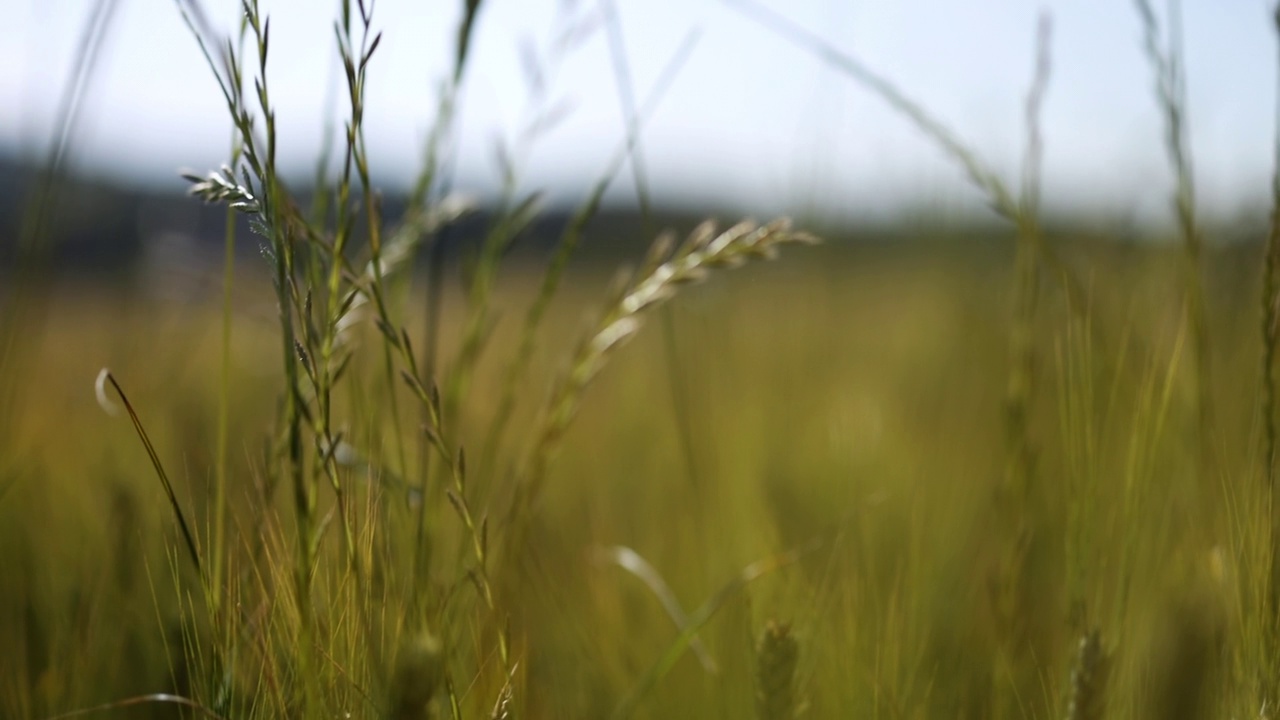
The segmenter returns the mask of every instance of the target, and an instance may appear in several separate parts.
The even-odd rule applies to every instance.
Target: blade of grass
[[[753,0],[720,0],[726,5],[755,20],[781,37],[818,58],[876,95],[911,122],[962,167],[972,183],[985,194],[990,207],[998,215],[1016,224],[1020,208],[1013,195],[999,176],[972,151],[952,130],[889,80],[859,60],[785,17]],[[1061,284],[1073,307],[1084,307],[1084,285],[1057,255],[1053,247],[1040,238],[1038,252]]]
[[[463,0],[463,13],[456,32],[453,63],[449,79],[441,93],[435,125],[428,141],[422,169],[410,198],[409,215],[424,210],[438,184],[442,196],[447,194],[452,178],[452,163],[441,172],[442,161],[441,156],[451,137],[456,116],[457,96],[464,77],[473,35],[482,0]],[[429,377],[435,377],[442,302],[442,289],[445,254],[445,236],[441,233],[432,241],[429,253],[428,290],[426,337],[423,360]]]
[[[1194,397],[1201,475],[1206,474],[1213,444],[1209,436],[1213,419],[1209,361],[1209,345],[1202,273],[1203,238],[1197,216],[1193,166],[1187,128],[1186,86],[1179,2],[1169,2],[1166,46],[1161,46],[1159,21],[1149,0],[1133,0],[1143,29],[1143,48],[1155,76],[1155,94],[1165,125],[1165,149],[1175,180],[1172,204],[1182,245],[1182,272],[1184,321],[1190,330],[1191,351],[1188,361],[1195,386]]]
[[[471,41],[482,0],[464,0],[463,14],[457,30],[451,76],[440,97],[435,124],[428,140],[422,167],[412,194],[408,214],[410,218],[426,209],[431,194],[439,183],[441,197],[447,196],[451,180],[452,165],[445,170],[443,183],[439,181],[442,151],[451,135],[456,114],[456,96],[466,71]],[[438,350],[443,304],[443,287],[446,243],[448,226],[434,236],[428,249],[427,295],[425,313],[423,368],[426,377],[434,384],[438,379]],[[432,466],[430,447],[423,445],[420,455],[420,484],[423,500],[417,520],[415,553],[414,605],[422,603],[431,557],[428,492]],[[389,378],[389,393],[394,397],[390,387],[394,383]],[[422,418],[424,422],[428,419],[424,408]]]
[[[598,562],[613,564],[633,575],[644,583],[659,601],[679,631],[689,626],[689,619],[676,596],[657,570],[646,560],[631,548],[624,546],[614,546],[596,549],[595,558]],[[696,636],[690,640],[690,646],[705,671],[713,675],[718,674],[719,667],[701,640]]]
[[[1262,421],[1262,462],[1268,507],[1266,531],[1270,565],[1266,581],[1263,655],[1271,659],[1267,664],[1273,666],[1258,669],[1267,680],[1262,683],[1264,692],[1263,705],[1275,704],[1278,693],[1273,683],[1276,648],[1280,646],[1280,536],[1280,520],[1276,494],[1277,412],[1277,383],[1276,376],[1277,344],[1280,339],[1280,239],[1280,99],[1276,111],[1276,126],[1273,153],[1273,173],[1271,185],[1272,204],[1269,230],[1263,260],[1261,308],[1261,336],[1262,344],[1260,394]],[[1273,29],[1280,38],[1280,6],[1276,6],[1273,18]]]
[[[96,384],[97,394],[100,402],[108,413],[114,414],[113,407],[106,398],[105,384],[109,383],[123,403],[135,430],[147,453],[154,470],[162,485],[181,530],[190,556],[197,570],[202,572],[202,566],[194,537],[171,483],[157,453],[132,405],[112,374],[108,369],[104,368],[99,373]]]
[[[70,71],[62,87],[48,148],[29,195],[24,200],[23,214],[16,241],[11,281],[0,284],[0,388],[0,457],[11,458],[15,453],[4,445],[14,435],[9,429],[13,422],[20,386],[9,379],[25,376],[20,367],[26,360],[27,349],[37,347],[47,311],[39,292],[47,285],[47,262],[41,253],[51,241],[50,227],[59,202],[59,193],[84,99],[92,85],[101,49],[110,30],[119,4],[116,0],[98,0],[93,6],[83,25]],[[18,480],[16,475],[0,488],[6,491]]]
[[[683,370],[677,340],[674,311],[670,306],[664,306],[659,311],[663,348],[668,367],[666,376],[671,397],[677,437],[689,482],[696,491],[700,488],[691,420],[690,403],[691,394]],[[636,117],[638,112],[623,30],[616,0],[606,0],[601,4],[620,103],[624,118]],[[654,222],[642,140],[638,135],[630,148],[630,163],[641,219],[641,228],[645,237],[654,237],[657,231]]]
[[[194,700],[183,696],[165,693],[154,693],[125,699],[88,708],[75,710],[48,717],[44,720],[61,720],[93,714],[121,710],[138,706],[155,704],[180,706],[194,710],[205,717],[215,720],[228,720],[216,712]]]
[[[616,707],[611,717],[615,720],[623,720],[632,716],[642,701],[670,671],[693,642],[697,634],[729,600],[742,591],[755,580],[794,563],[817,546],[811,545],[773,555],[748,565],[727,582],[688,618],[688,622],[661,657],[654,663],[633,689]]]
[[[211,586],[215,615],[222,598],[221,588],[225,569],[225,539],[228,463],[228,443],[230,424],[232,315],[233,311],[232,297],[234,286],[237,211],[229,206],[225,211],[224,228],[224,265],[218,412],[215,463],[215,486],[212,552],[212,579]],[[240,154],[239,132],[232,131],[230,166],[238,166]],[[242,46],[245,33],[243,24],[240,36]]]
[[[585,232],[586,226],[597,210],[606,191],[628,157],[645,120],[652,114],[690,56],[699,38],[698,32],[691,32],[664,68],[638,115],[631,118],[626,138],[596,183],[587,199],[574,215],[564,231],[545,273],[537,295],[526,314],[517,350],[507,367],[502,381],[502,394],[484,445],[486,457],[496,451],[516,404],[517,394],[532,358],[541,324],[558,290],[561,279]]]

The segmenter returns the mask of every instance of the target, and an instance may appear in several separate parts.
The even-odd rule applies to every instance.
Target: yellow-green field
[[[546,472],[545,492],[516,519],[505,511],[537,414],[602,297],[603,275],[572,271],[554,308],[502,451],[481,453],[501,380],[538,274],[510,270],[495,301],[503,315],[449,440],[468,451],[465,492],[474,518],[488,517],[487,607],[469,534],[446,495],[436,457],[427,490],[433,563],[424,597],[412,602],[416,507],[400,477],[420,482],[426,443],[411,391],[396,380],[401,437],[395,439],[380,335],[370,326],[357,332],[354,366],[334,402],[334,424],[368,462],[340,466],[360,563],[348,564],[340,518],[332,516],[318,552],[308,653],[295,594],[295,511],[287,483],[266,498],[282,381],[270,290],[253,293],[255,270],[244,267],[232,314],[225,577],[221,589],[203,592],[162,488],[126,416],[110,417],[95,399],[94,377],[106,365],[128,395],[172,480],[207,569],[213,552],[221,345],[219,305],[176,305],[146,294],[75,285],[60,289],[22,333],[7,385],[17,398],[6,419],[0,503],[0,713],[39,718],[150,693],[176,693],[223,717],[300,715],[322,706],[324,717],[451,717],[450,695],[462,717],[488,717],[505,691],[517,718],[606,718],[634,691],[681,634],[652,590],[617,562],[619,545],[639,553],[665,580],[689,617],[757,560],[779,565],[725,594],[697,635],[707,667],[689,650],[637,700],[635,717],[763,717],[760,639],[773,622],[786,624],[798,650],[792,711],[804,717],[1253,717],[1269,685],[1268,639],[1260,621],[1267,570],[1266,480],[1258,457],[1260,350],[1254,246],[1214,253],[1207,276],[1213,408],[1205,459],[1195,432],[1174,252],[1064,245],[1064,263],[1087,294],[1072,302],[1047,272],[1035,335],[1034,411],[1027,428],[1035,458],[1025,494],[1007,490],[1005,418],[1012,241],[957,241],[914,248],[787,247],[780,261],[738,269],[682,291],[598,375]],[[456,288],[447,295],[445,339],[462,332],[463,303]],[[1079,667],[1080,641],[1096,630],[1104,659]],[[173,716],[173,706],[153,703],[104,716]],[[1095,693],[1106,715],[1072,714],[1068,704]],[[319,513],[332,513],[334,493],[320,482]],[[408,683],[430,701],[404,706]],[[510,685],[499,647],[509,638]]]
[[[226,264],[196,262],[224,292],[203,294],[161,263],[137,262],[136,276],[73,280],[57,264],[59,219],[91,211],[59,194],[76,113],[106,23],[90,18],[46,163],[7,242],[0,288],[0,717],[425,718],[939,718],[943,719],[1275,718],[1280,697],[1280,521],[1275,495],[1280,324],[1280,209],[1267,236],[1232,243],[1197,216],[1178,20],[1135,2],[1172,178],[1171,231],[1139,241],[1068,231],[1041,214],[1039,109],[1050,83],[1049,19],[1042,19],[1027,100],[1023,177],[1007,179],[893,82],[782,17],[743,0],[730,3],[888,105],[957,167],[992,211],[988,228],[917,225],[884,242],[814,237],[803,222],[706,226],[657,238],[639,143],[647,101],[638,103],[624,62],[614,66],[628,137],[563,227],[538,226],[539,196],[508,166],[499,196],[470,225],[450,196],[457,109],[481,1],[465,0],[416,182],[388,211],[364,142],[365,76],[380,39],[370,3],[341,3],[335,29],[343,108],[330,124],[343,130],[305,190],[276,165],[278,133],[268,80],[268,21],[255,0],[245,0],[238,38],[219,36],[194,0],[177,3],[218,84],[234,134],[223,169],[187,176],[191,196],[227,212]],[[598,226],[601,198],[630,162],[639,210],[623,238]],[[635,236],[646,239],[627,272],[611,279],[612,261]],[[678,52],[652,90],[659,98],[684,61]],[[626,55],[612,27],[614,60]]]

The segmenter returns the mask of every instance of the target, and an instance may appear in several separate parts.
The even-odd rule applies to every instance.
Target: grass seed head
[[[771,620],[766,625],[757,645],[757,713],[760,720],[789,720],[795,716],[795,676],[799,652],[798,644],[787,623],[781,623]]]
[[[1076,659],[1071,674],[1066,714],[1067,720],[1100,720],[1104,715],[1111,660],[1102,645],[1100,633],[1095,629],[1082,636],[1079,642]]]

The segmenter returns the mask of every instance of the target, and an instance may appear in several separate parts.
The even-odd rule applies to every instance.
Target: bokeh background
[[[1155,9],[1185,78],[1186,214],[1196,232],[1177,226],[1169,139],[1138,7],[1113,0],[650,0],[494,0],[482,2],[437,190],[467,199],[475,210],[437,234],[385,284],[398,328],[337,310],[326,287],[301,271],[296,297],[273,294],[269,270],[280,251],[239,218],[227,253],[227,209],[190,198],[183,170],[201,176],[227,161],[233,139],[224,101],[177,4],[163,0],[0,0],[0,716],[48,718],[162,692],[188,698],[205,716],[258,717],[443,717],[496,717],[505,697],[527,718],[655,717],[1118,718],[1266,717],[1279,699],[1280,518],[1273,513],[1277,284],[1278,234],[1264,247],[1273,200],[1277,58],[1273,9],[1261,0],[1189,0]],[[636,267],[661,228],[780,215],[823,239],[677,289],[627,347],[612,347],[545,467],[545,494],[518,514],[520,490],[575,354],[589,342],[619,266]],[[400,221],[435,124],[465,2],[377,1],[365,111],[368,156],[387,228]],[[280,170],[299,207],[310,206],[320,157],[333,180],[348,106],[332,25],[341,2],[263,1],[272,36],[268,75],[278,121]],[[828,47],[870,67],[944,123],[1015,195],[1020,195],[1040,18],[1048,17],[1049,77],[1037,127],[1043,142],[1041,202],[996,211],[937,142],[814,49]],[[286,458],[287,370],[303,362],[281,338],[280,307],[341,332],[351,365],[326,405],[345,445],[311,434],[298,464]],[[282,478],[301,466],[314,481],[335,457],[371,582],[357,583],[334,522],[301,572],[300,515]],[[603,176],[612,180],[553,296],[540,289],[574,214]],[[99,374],[106,366],[127,391],[176,492],[167,498],[145,449]],[[225,584],[214,587],[188,564],[173,505],[191,521],[199,550],[225,558]],[[445,388],[449,453],[429,443],[430,399],[402,377]],[[532,193],[539,211],[505,254],[481,250]],[[209,36],[236,33],[240,3],[204,0]],[[146,700],[107,711],[182,718],[188,710]],[[646,107],[627,161],[608,174],[627,139],[631,101]],[[495,559],[476,561],[476,518],[490,520]],[[650,563],[667,591],[617,559],[622,546]],[[469,485],[446,487],[458,449],[466,450]],[[511,366],[528,361],[497,434]],[[548,308],[532,344],[523,345],[529,307]],[[697,616],[698,653],[672,652]],[[334,510],[337,496],[324,484],[316,513]],[[368,252],[362,214],[351,255]],[[404,676],[429,692],[406,702]],[[324,241],[298,257],[325,262]]]

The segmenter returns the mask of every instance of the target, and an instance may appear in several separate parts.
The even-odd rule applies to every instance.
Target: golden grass
[[[1091,325],[1071,332],[1067,308],[1051,305],[1041,341],[1075,359],[1043,371],[1065,390],[1030,419],[1044,450],[1044,481],[1015,661],[1007,676],[991,676],[1008,632],[986,596],[1002,554],[987,495],[1003,468],[1004,306],[1009,263],[956,247],[925,252],[827,249],[788,264],[749,268],[727,282],[699,288],[675,305],[674,326],[689,355],[689,406],[704,487],[689,486],[666,396],[661,340],[642,333],[594,383],[547,473],[554,478],[529,516],[525,563],[493,569],[511,635],[515,693],[504,689],[488,613],[451,599],[447,627],[402,632],[397,586],[353,588],[336,544],[316,575],[321,701],[365,717],[380,713],[379,693],[405,698],[395,663],[414,665],[424,637],[445,640],[443,682],[427,707],[447,718],[450,687],[466,716],[488,716],[502,696],[525,717],[595,717],[609,714],[680,632],[646,587],[591,560],[600,547],[632,547],[659,571],[687,613],[716,592],[727,577],[762,557],[819,540],[819,550],[731,595],[698,635],[720,672],[711,675],[688,654],[637,705],[649,717],[749,716],[757,706],[756,643],[771,617],[787,617],[799,642],[794,698],[814,717],[985,717],[1007,703],[1022,717],[1058,717],[1070,696],[1083,631],[1072,631],[1070,596],[1086,597],[1090,624],[1107,629],[1109,717],[1149,716],[1151,685],[1190,666],[1166,664],[1159,643],[1181,644],[1176,629],[1197,616],[1222,660],[1199,692],[1210,713],[1248,710],[1258,649],[1253,614],[1264,538],[1256,456],[1247,449],[1254,426],[1257,342],[1248,322],[1222,323],[1215,366],[1225,464],[1218,468],[1222,496],[1207,496],[1188,464],[1193,401],[1177,375],[1177,306],[1142,300],[1177,269],[1161,252],[1122,262],[1101,252],[1093,260],[1112,287],[1090,309]],[[204,543],[209,535],[217,340],[221,326],[216,308],[133,308],[130,298],[87,291],[60,299],[34,355],[17,411],[23,420],[12,461],[20,480],[0,503],[0,542],[13,563],[0,594],[0,644],[24,650],[4,656],[3,714],[40,717],[142,692],[178,691],[214,708],[220,687],[198,598],[179,601],[173,578],[187,575],[166,499],[126,421],[103,414],[92,396],[96,369],[107,363],[127,389]],[[265,639],[239,643],[233,676],[239,714],[270,716],[292,704],[280,648],[298,640],[289,594],[288,503],[260,506],[263,453],[274,404],[274,341],[250,303],[238,314],[232,358],[229,575],[246,604],[283,581],[273,603],[248,606],[233,635]],[[352,474],[357,536],[369,568],[380,551],[376,522],[407,532],[413,513],[403,492],[371,473]],[[548,326],[560,347],[574,336],[598,279],[571,276]],[[1249,304],[1250,287],[1225,258],[1208,283],[1221,317]],[[448,505],[435,508],[442,558],[471,553]],[[474,408],[501,394],[501,363],[478,370]],[[386,434],[391,420],[366,413],[367,429],[352,428],[353,443]],[[375,653],[356,626],[359,607],[374,608]],[[493,339],[495,354],[519,342],[519,327],[503,325]],[[532,283],[515,281],[495,301],[526,300]],[[488,425],[481,411],[459,418],[463,430]],[[376,387],[379,362],[352,371]],[[555,378],[556,363],[537,361],[534,376]],[[539,418],[527,411],[512,428],[535,428]],[[179,654],[202,642],[190,668]],[[387,557],[385,573],[407,565]]]
[[[615,14],[610,35],[627,136],[540,271],[505,261],[537,207],[509,164],[497,219],[450,287],[440,233],[462,210],[445,196],[454,111],[481,2],[467,0],[418,181],[401,224],[385,226],[363,141],[365,76],[380,42],[369,3],[343,3],[335,31],[349,102],[337,174],[318,173],[316,207],[306,213],[275,171],[276,123],[266,81],[270,22],[249,0],[239,42],[213,36],[195,0],[178,3],[218,82],[236,133],[228,168],[190,179],[193,195],[246,215],[262,240],[269,278],[226,269],[222,312],[90,288],[18,287],[2,325],[6,436],[0,474],[0,554],[14,560],[0,590],[0,675],[0,713],[39,717],[178,706],[207,717],[796,717],[1237,717],[1271,713],[1275,694],[1274,342],[1274,247],[1262,283],[1233,257],[1255,249],[1206,249],[1195,212],[1176,15],[1166,44],[1150,5],[1136,2],[1166,124],[1182,250],[1105,248],[1046,234],[1039,221],[1040,106],[1049,83],[1049,19],[1042,17],[1027,112],[1027,147],[1020,196],[937,118],[869,66],[748,0],[732,2],[887,102],[952,159],[1011,227],[965,245],[816,248],[789,266],[749,267],[707,288],[693,282],[812,238],[781,221],[658,236],[646,258],[599,299],[600,278],[570,265],[606,187],[630,159],[647,225],[650,220],[638,129],[672,73],[637,106]],[[663,305],[661,339],[638,334],[642,317]],[[427,292],[406,269],[420,247],[427,249]],[[123,403],[135,434],[98,412]],[[524,308],[523,325],[497,322],[506,307]],[[582,307],[600,307],[583,333],[577,332]],[[50,307],[44,322],[20,309]]]

